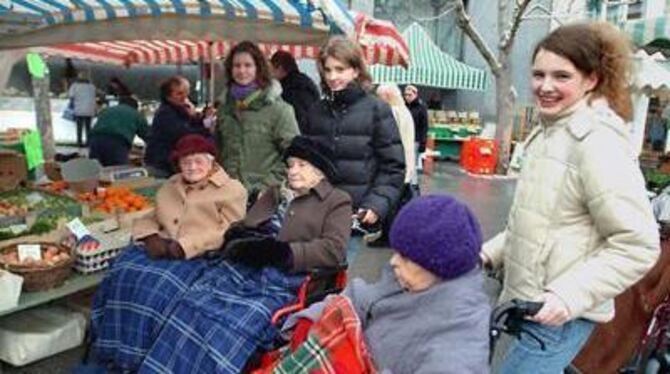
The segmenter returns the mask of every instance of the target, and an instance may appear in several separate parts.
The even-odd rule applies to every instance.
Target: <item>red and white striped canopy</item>
[[[88,42],[39,48],[38,50],[48,55],[56,55],[100,62],[124,65],[139,64],[173,64],[193,62],[201,60],[209,61],[223,58],[234,45],[235,41],[220,41],[154,40],[136,40],[130,41]],[[409,49],[403,37],[391,22],[373,19],[361,13],[356,13],[355,17],[356,23],[356,40],[362,45],[368,64],[381,64],[390,66],[401,65],[406,67],[409,63]],[[291,52],[296,59],[317,59],[319,51],[319,47],[309,46],[259,43],[259,47],[268,57],[278,50],[285,50]]]

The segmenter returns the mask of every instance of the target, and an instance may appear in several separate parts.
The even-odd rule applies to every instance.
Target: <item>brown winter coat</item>
[[[192,258],[208,250],[219,249],[223,242],[223,235],[231,223],[241,220],[244,216],[247,196],[246,191],[240,182],[229,177],[221,166],[215,165],[216,171],[206,180],[193,185],[186,184],[183,180],[181,174],[173,175],[159,190],[156,196],[156,207],[133,223],[133,238],[137,240],[156,233],[166,238],[170,238],[178,241],[184,250],[186,258]]]
[[[343,191],[333,187],[330,183],[324,180],[320,183],[307,194],[295,198],[290,204],[280,230],[278,239],[289,243],[293,253],[293,266],[291,270],[295,272],[305,271],[318,267],[331,267],[340,264],[345,260],[347,244],[350,236],[352,208],[351,198]],[[279,203],[279,190],[276,186],[266,190],[249,211],[243,223],[246,227],[255,228],[267,221],[274,214]]]
[[[615,316],[613,320],[605,324],[598,325],[573,363],[583,374],[616,374],[620,368],[626,365],[638,346],[652,317],[655,308],[663,302],[664,298],[670,294],[670,241],[663,241],[661,255],[654,267],[645,276],[642,280],[615,298]]]

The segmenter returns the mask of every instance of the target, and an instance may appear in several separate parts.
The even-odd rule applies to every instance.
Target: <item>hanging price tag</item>
[[[33,260],[38,261],[42,259],[41,252],[41,248],[39,244],[23,244],[17,246],[18,256],[19,262],[23,262],[28,259],[32,259]]]
[[[66,224],[71,233],[74,234],[78,241],[82,239],[86,236],[91,236],[90,231],[86,227],[81,221],[79,218],[76,218]]]

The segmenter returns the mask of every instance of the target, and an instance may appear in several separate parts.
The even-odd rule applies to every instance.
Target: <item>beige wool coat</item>
[[[145,215],[134,222],[132,232],[134,240],[139,240],[153,234],[158,234],[162,237],[178,241],[184,250],[186,258],[192,258],[208,250],[219,249],[223,242],[223,236],[230,224],[244,218],[246,208],[247,192],[240,182],[229,177],[221,166],[215,165],[216,171],[209,176],[206,180],[192,185],[186,184],[180,174],[173,175],[159,190],[156,196],[156,207]]]

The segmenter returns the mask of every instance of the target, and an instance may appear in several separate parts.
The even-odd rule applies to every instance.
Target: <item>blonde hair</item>
[[[632,69],[631,55],[632,51],[631,44],[627,36],[615,26],[605,22],[595,22],[591,23],[579,23],[559,27],[546,37],[537,45],[533,54],[533,61],[540,50],[546,50],[567,59],[582,73],[587,76],[596,73],[597,83],[591,93],[590,100],[602,97],[606,99],[613,110],[626,121],[632,120],[633,109],[629,86]]]
[[[331,57],[358,70],[358,76],[356,80],[363,89],[369,89],[372,83],[372,79],[368,71],[362,49],[357,43],[343,36],[334,36],[329,39],[324,46],[321,47],[318,60],[318,69],[321,79],[321,87],[327,92],[330,90],[326,83],[325,76],[325,63],[328,57]]]
[[[392,83],[383,83],[378,86],[376,90],[377,96],[391,106],[404,106],[405,104],[402,93],[397,85]]]

